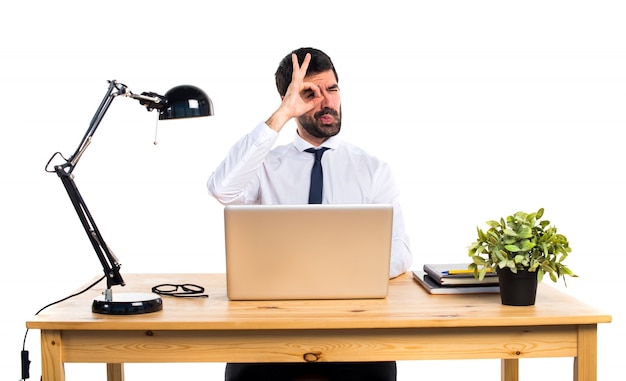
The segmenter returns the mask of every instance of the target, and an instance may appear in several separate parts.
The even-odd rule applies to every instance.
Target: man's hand
[[[314,108],[322,102],[323,97],[318,86],[311,82],[304,81],[311,57],[307,52],[301,67],[298,63],[297,55],[292,53],[292,61],[293,67],[292,80],[283,98],[280,106],[266,122],[269,127],[279,132],[285,124],[292,118],[299,116]]]

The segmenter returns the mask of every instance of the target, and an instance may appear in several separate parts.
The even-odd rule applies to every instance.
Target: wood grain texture
[[[124,275],[128,286],[115,288],[114,292],[149,292],[152,286],[162,283],[194,283],[205,287],[211,298],[185,298],[163,297],[163,311],[143,315],[121,316],[99,315],[91,312],[91,301],[102,289],[94,290],[49,308],[27,322],[27,327],[32,329],[93,330],[144,330],[180,330],[283,329],[379,328],[478,327],[566,324],[593,324],[611,322],[611,316],[581,302],[545,284],[540,284],[536,304],[528,307],[503,306],[497,294],[457,295],[430,295],[420,288],[408,273],[390,281],[389,296],[385,299],[351,300],[291,301],[245,301],[231,302],[226,298],[225,278],[223,274],[138,274]]]
[[[597,370],[597,324],[611,322],[611,316],[581,302],[545,284],[540,284],[536,304],[528,307],[503,306],[498,294],[430,295],[419,286],[408,273],[391,281],[387,299],[363,300],[270,301],[233,302],[227,299],[224,274],[134,274],[125,276],[128,285],[124,292],[149,292],[152,286],[162,283],[193,283],[204,286],[211,298],[164,298],[164,310],[150,314],[125,316],[99,315],[91,312],[91,302],[98,292],[94,290],[50,308],[26,322],[28,328],[41,330],[43,380],[65,381],[64,363],[76,362],[107,363],[108,381],[124,381],[123,363],[140,362],[255,362],[356,361],[442,359],[502,359],[501,380],[518,380],[519,358],[572,357],[574,361],[574,381],[595,381]]]
[[[252,330],[244,332],[238,331],[114,331],[65,332],[64,338],[64,362],[162,362],[164,358],[172,362],[264,362],[306,362],[308,354],[313,354],[317,361],[369,361],[435,359],[478,359],[501,358],[510,359],[548,357],[574,357],[577,353],[577,332],[573,327],[508,327],[475,329],[471,328],[449,328],[444,332],[429,328],[378,330],[372,329],[336,330]]]

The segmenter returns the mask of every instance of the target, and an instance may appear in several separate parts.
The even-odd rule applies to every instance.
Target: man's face
[[[303,131],[301,133],[307,134],[314,138],[321,139],[325,139],[338,134],[341,128],[341,115],[340,94],[338,85],[332,70],[321,73],[305,77],[305,82],[312,82],[318,86],[324,99],[320,105],[297,118],[298,123]],[[302,97],[311,96],[311,92],[303,92]]]

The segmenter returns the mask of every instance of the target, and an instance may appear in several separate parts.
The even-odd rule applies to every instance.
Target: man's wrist
[[[280,113],[280,110],[277,110],[277,111],[273,113],[265,123],[272,129],[278,132],[280,132],[284,126],[291,118]]]

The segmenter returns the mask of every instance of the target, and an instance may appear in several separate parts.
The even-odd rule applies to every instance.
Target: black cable
[[[22,376],[21,380],[24,381],[30,377],[29,370],[30,362],[28,358],[28,351],[25,350],[25,345],[29,329],[27,328],[24,336],[22,349],[21,354]],[[51,306],[62,302],[76,296],[80,295],[89,290],[102,281],[106,277],[102,275],[102,277],[81,291],[51,303],[43,307],[35,313],[35,317],[37,315],[47,308]]]

